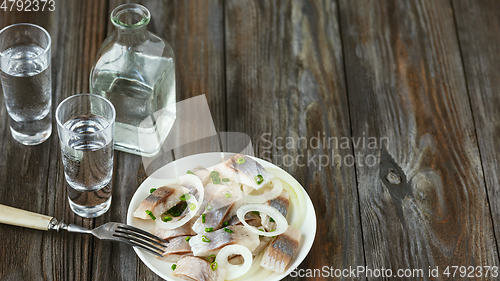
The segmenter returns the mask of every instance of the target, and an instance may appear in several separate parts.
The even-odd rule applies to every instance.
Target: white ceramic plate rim
[[[187,170],[196,166],[200,166],[209,167],[219,162],[224,157],[228,155],[234,155],[234,153],[202,153],[181,158],[162,167],[156,171],[143,182],[136,191],[132,198],[127,211],[127,224],[138,227],[149,232],[153,226],[153,222],[139,219],[133,217],[133,213],[143,200],[148,195],[151,188],[159,186],[169,181],[175,181],[177,176],[184,174]],[[306,207],[306,212],[303,224],[300,228],[302,235],[301,247],[285,273],[281,274],[274,273],[266,278],[258,281],[277,281],[282,279],[291,273],[305,258],[309,252],[315,239],[316,229],[316,217],[314,207],[310,198],[302,186],[289,174],[274,164],[258,158],[250,157],[259,163],[265,168],[272,168],[280,170],[290,176],[289,181],[293,180],[296,185],[301,188],[295,192],[302,192],[305,199]],[[181,281],[182,279],[172,276],[171,263],[157,259],[155,256],[144,252],[134,247],[134,250],[143,263],[155,273],[162,278],[169,281]]]

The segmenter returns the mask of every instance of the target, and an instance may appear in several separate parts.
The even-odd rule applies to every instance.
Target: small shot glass
[[[69,204],[74,213],[83,217],[96,217],[102,215],[109,209],[111,202],[111,181],[113,169],[113,140],[116,112],[112,104],[103,97],[91,94],[79,94],[67,98],[59,104],[56,110],[56,118],[64,168],[65,177],[68,184],[68,196]]]
[[[52,102],[51,75],[51,38],[48,32],[40,26],[27,23],[21,23],[8,26],[0,31],[0,77],[12,135],[15,140],[25,145],[36,145],[42,143],[50,137],[52,130],[51,108]]]

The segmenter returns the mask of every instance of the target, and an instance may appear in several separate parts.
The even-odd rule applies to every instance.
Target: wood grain
[[[500,166],[498,159],[500,152],[500,100],[499,96],[500,86],[500,1],[453,1],[453,5],[466,78],[476,130],[489,200],[497,241],[500,234]]]
[[[56,217],[70,223],[75,223],[88,227],[92,227],[92,220],[77,217],[70,211],[66,197],[66,183],[63,175],[58,137],[54,119],[52,137],[41,145],[31,147],[20,145],[12,139],[8,127],[5,107],[1,106],[1,122],[0,191],[0,202],[7,205]],[[2,27],[13,23],[29,21],[40,25],[48,30],[52,38],[52,71],[53,111],[62,99],[73,94],[88,91],[88,73],[93,62],[86,60],[86,55],[95,56],[95,50],[90,47],[103,40],[104,32],[95,29],[94,24],[99,24],[95,20],[105,8],[102,1],[88,1],[82,2],[62,1],[57,3],[55,12],[1,12],[0,19]],[[2,236],[0,243],[0,280],[86,280],[90,278],[90,261],[92,253],[92,237],[65,233],[50,233],[4,225],[0,225],[0,232]],[[3,105],[3,94],[0,101]]]
[[[337,162],[320,167],[318,161],[321,156],[330,157],[331,153],[339,154],[341,158],[352,154],[352,149],[340,150],[330,147],[317,148],[298,144],[298,138],[310,140],[318,135],[335,138],[350,137],[350,128],[343,65],[343,58],[339,32],[337,3],[333,1],[227,1],[225,7],[227,113],[228,131],[247,133],[256,147],[257,155],[282,167],[299,180],[308,192],[316,209],[318,227],[315,241],[311,253],[300,266],[305,269],[313,269],[328,266],[339,269],[364,265],[354,168]],[[293,149],[284,145],[292,142],[296,145]]]
[[[397,269],[425,269],[439,267],[441,272],[449,265],[480,266],[498,265],[498,254],[492,226],[478,147],[463,71],[451,6],[448,1],[340,1],[340,9],[353,137],[387,137],[389,143],[372,148],[359,146],[355,152],[380,155],[380,163],[373,166],[356,164],[366,261],[369,268],[391,268],[395,274]],[[371,280],[390,280],[386,278],[367,278]],[[383,147],[387,147],[388,155],[384,155]],[[448,280],[441,275],[436,280]],[[475,280],[494,280],[482,277]],[[422,280],[421,278],[408,278],[407,280]],[[452,280],[462,280],[458,275]]]

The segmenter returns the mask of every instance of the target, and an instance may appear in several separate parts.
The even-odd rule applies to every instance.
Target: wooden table
[[[423,269],[426,277],[390,280],[429,280],[427,269],[439,267],[440,276],[432,280],[499,280],[492,277],[462,278],[458,276],[446,278],[442,273],[447,266],[499,266],[500,204],[500,2],[495,0],[409,1],[360,1],[356,0],[274,1],[229,0],[211,1],[141,1],[152,13],[149,30],[168,40],[175,50],[177,67],[177,101],[203,94],[208,100],[217,131],[243,132],[251,137],[258,157],[294,160],[281,165],[305,187],[316,208],[318,228],[314,246],[300,269],[315,269],[327,266],[336,269],[364,266],[374,269]],[[59,145],[55,126],[51,139],[40,145],[31,147],[19,145],[11,138],[5,106],[0,106],[0,125],[0,203],[53,216],[87,227],[94,227],[109,221],[125,221],[127,206],[135,190],[147,176],[140,157],[116,151],[113,183],[113,202],[110,211],[98,219],[83,219],[74,215],[68,206]],[[37,231],[0,224],[0,280],[159,280],[140,260],[130,246],[98,241],[89,236]],[[88,76],[100,44],[113,29],[108,14],[122,1],[55,1],[55,12],[0,12],[0,27],[19,22],[33,22],[46,28],[52,36],[52,66],[54,107],[67,96],[89,91]],[[310,140],[319,135],[321,139],[338,140],[338,146],[322,147],[309,143],[296,148],[284,148],[285,138]],[[322,280],[341,279],[316,276],[309,278],[289,277],[285,280]],[[344,280],[387,280],[383,278],[348,278]],[[329,154],[330,163],[320,166],[319,159],[325,160]]]

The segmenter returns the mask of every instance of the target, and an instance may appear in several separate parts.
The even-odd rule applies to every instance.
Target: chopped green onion
[[[229,182],[230,181],[229,178],[224,178],[223,177],[222,182]]]
[[[186,236],[185,241],[189,242],[189,241],[191,237],[187,237]]]
[[[187,174],[191,174],[194,175],[194,174],[190,169],[189,171],[188,169]]]
[[[260,231],[264,232],[264,230],[262,229],[257,229]]]
[[[260,214],[259,211],[252,211],[254,214],[259,215]]]
[[[212,254],[209,256],[208,255],[207,261],[210,262],[211,262],[213,256],[213,260],[215,263],[216,255]]]
[[[229,192],[225,194],[226,199],[227,198],[231,198],[232,196]]]
[[[210,238],[209,240],[205,235],[202,235],[202,241],[207,243],[211,242]]]
[[[229,225],[229,221],[228,223],[227,221],[223,223],[223,226],[228,226]]]
[[[172,221],[172,217],[168,216],[165,217],[161,220],[165,222]]]
[[[194,203],[190,203],[189,206],[190,210],[193,211],[196,209],[196,205]]]
[[[219,172],[215,171],[212,171],[211,173],[211,177],[212,179],[217,178],[219,178]]]
[[[171,269],[174,270],[176,269],[176,264],[172,264]]]
[[[254,177],[254,179],[257,184],[261,184],[264,180],[262,175],[256,175],[258,176]]]
[[[181,212],[183,212],[187,207],[187,202],[185,205],[184,203],[181,207],[180,213]]]
[[[213,184],[217,185],[221,183],[221,179],[217,177],[218,178],[212,178],[213,182]]]
[[[173,207],[166,212],[170,214],[174,217],[177,217],[181,215],[181,210],[180,212],[176,206]]]
[[[237,163],[240,164],[241,164],[245,163],[245,159],[242,157],[241,157],[237,159]]]
[[[206,219],[206,214],[202,214],[202,223],[205,223]]]
[[[271,231],[270,229],[270,232],[274,232],[275,230],[276,229],[272,229]]]
[[[151,194],[158,189],[154,188],[151,188],[150,190],[150,194]]]
[[[151,211],[147,210],[145,211],[147,215],[148,214],[151,218],[151,219],[156,220],[156,218]]]
[[[276,236],[271,236],[271,238],[276,238]]]
[[[269,217],[269,221],[271,222],[275,222],[275,220],[271,217]]]
[[[232,230],[228,228],[224,228],[224,231],[228,233],[233,233],[233,231]]]
[[[217,262],[214,261],[210,266],[210,268],[213,270],[211,271],[215,271],[216,270],[218,266]]]
[[[185,201],[190,199],[190,195],[189,194],[185,194],[181,196],[180,199],[181,201]]]
[[[213,232],[213,227],[208,227],[210,228],[205,228],[205,232]]]

